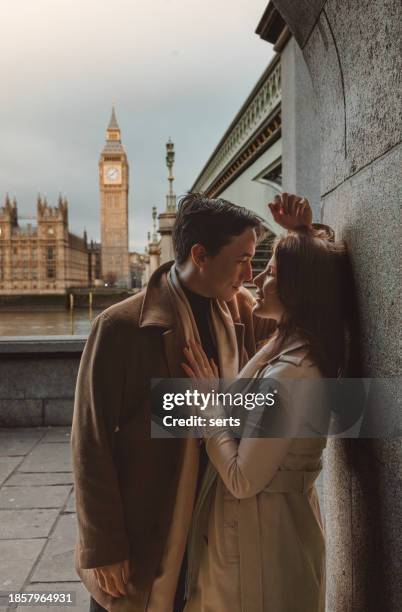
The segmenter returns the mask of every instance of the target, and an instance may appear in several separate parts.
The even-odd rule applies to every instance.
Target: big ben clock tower
[[[128,220],[128,204],[129,168],[125,151],[121,143],[121,135],[113,106],[111,117],[106,134],[106,142],[101,154],[99,164],[99,176],[101,203],[101,254],[102,276],[106,283],[119,286],[131,286],[129,271]]]

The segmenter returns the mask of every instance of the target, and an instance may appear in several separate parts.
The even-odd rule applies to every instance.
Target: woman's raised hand
[[[312,213],[310,205],[306,198],[302,198],[296,195],[284,192],[284,193],[276,195],[273,202],[269,203],[268,206],[275,221],[287,230],[294,230],[302,226],[310,228],[312,223]]]

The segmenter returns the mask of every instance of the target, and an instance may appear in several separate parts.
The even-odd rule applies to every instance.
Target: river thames
[[[99,309],[88,310],[84,309],[77,309],[71,314],[68,310],[52,311],[17,311],[19,312],[0,311],[0,342],[2,336],[27,336],[38,335],[45,336],[50,335],[54,336],[63,335],[83,335],[88,334],[93,320],[100,311]]]

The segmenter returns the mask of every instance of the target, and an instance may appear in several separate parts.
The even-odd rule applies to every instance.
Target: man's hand
[[[123,562],[119,562],[115,564],[99,567],[94,569],[96,578],[97,578],[99,586],[104,592],[116,598],[124,596],[127,594],[126,585],[129,579],[129,560],[124,560]]]
[[[269,203],[268,206],[275,221],[287,230],[294,230],[301,226],[311,228],[312,220],[312,212],[308,200],[295,195],[286,193],[285,192],[280,195],[276,195],[273,203]]]

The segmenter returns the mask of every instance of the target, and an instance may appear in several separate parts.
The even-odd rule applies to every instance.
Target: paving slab
[[[21,462],[21,457],[0,457],[0,486],[17,467]]]
[[[33,565],[38,557],[46,542],[46,539],[27,539],[23,540],[14,540],[0,541],[0,591],[19,591],[22,587],[30,572]]]
[[[33,451],[29,453],[19,468],[19,472],[66,472],[71,471],[71,453],[69,444],[62,443],[56,442],[58,443],[42,443],[35,447]]]
[[[41,442],[47,443],[54,442],[63,442],[70,443],[71,433],[71,427],[65,427],[59,426],[57,427],[52,427],[47,429],[45,434]]]
[[[37,565],[31,578],[32,582],[41,582],[74,581],[77,577],[74,567],[74,555],[76,536],[76,518],[74,514],[67,514],[60,517],[55,528],[48,541],[43,553],[42,557]]]
[[[47,583],[31,583],[23,590],[26,592],[41,592],[45,591],[56,592],[71,592],[75,594],[75,601],[76,605],[72,606],[56,606],[52,605],[52,607],[43,606],[44,608],[48,608],[51,612],[86,612],[89,610],[89,595],[84,586],[79,582],[60,582],[58,583],[51,582]],[[21,606],[16,609],[20,612],[38,612],[42,607],[34,606]]]
[[[3,486],[0,492],[0,509],[38,508],[56,508],[61,509],[64,505],[71,490],[71,486]]]
[[[26,455],[41,438],[43,435],[43,430],[39,429],[27,429],[21,428],[21,430],[17,429],[0,429],[0,456],[17,456]]]
[[[47,537],[58,515],[58,510],[48,509],[26,509],[22,510],[0,510],[0,540],[26,539]]]
[[[64,511],[65,512],[71,513],[72,512],[76,512],[75,498],[75,494],[74,490],[72,490],[68,499],[68,501],[66,507]]]
[[[62,472],[50,473],[43,472],[37,473],[28,473],[16,471],[7,481],[7,486],[33,486],[62,485],[73,484],[74,481],[72,472]]]

